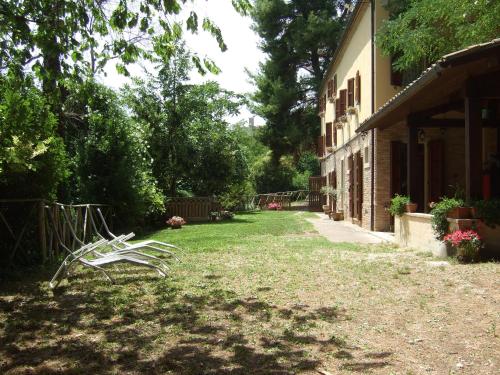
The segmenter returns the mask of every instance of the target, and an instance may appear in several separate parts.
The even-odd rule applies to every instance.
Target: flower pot
[[[447,212],[448,218],[457,219],[467,219],[471,218],[471,208],[469,207],[456,207]]]
[[[470,263],[477,262],[479,259],[479,255],[480,249],[481,248],[470,245],[465,245],[457,247],[456,252],[456,257],[459,262],[464,263]]]
[[[410,203],[406,204],[406,212],[408,213],[412,213],[416,212],[418,206],[417,203]]]
[[[182,225],[178,224],[174,224],[176,225],[171,225],[171,228],[174,229],[181,229],[182,227]]]

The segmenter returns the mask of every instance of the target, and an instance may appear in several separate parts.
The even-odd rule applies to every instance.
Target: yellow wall
[[[355,132],[359,125],[372,114],[372,82],[371,59],[371,5],[367,2],[362,4],[356,19],[349,29],[348,34],[337,54],[336,59],[330,67],[324,80],[325,84],[321,92],[321,97],[327,93],[327,82],[337,74],[337,96],[341,89],[347,89],[347,80],[354,77],[359,70],[361,78],[361,104],[355,106],[357,110],[357,114],[347,114],[347,120],[343,125],[342,130],[338,131],[338,148],[356,136]],[[382,56],[379,49],[375,47],[375,111],[397,93],[402,88],[390,86],[390,58]],[[388,12],[382,7],[381,2],[377,0],[375,8],[375,30],[377,30],[388,17]],[[322,118],[322,134],[325,134],[325,123],[334,121],[335,113],[333,102],[327,101],[326,110]]]

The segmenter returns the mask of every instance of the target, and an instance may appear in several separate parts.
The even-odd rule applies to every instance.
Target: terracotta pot
[[[410,203],[406,204],[406,212],[408,213],[412,213],[416,212],[418,206],[417,203]]]
[[[448,211],[448,218],[457,219],[467,219],[471,218],[471,208],[469,207],[457,207]]]

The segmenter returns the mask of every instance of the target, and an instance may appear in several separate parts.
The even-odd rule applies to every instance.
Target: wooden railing
[[[176,197],[174,198],[168,198],[166,205],[166,210],[167,216],[180,216],[187,221],[202,221],[209,220],[211,212],[219,212],[222,208],[215,198],[209,197]]]
[[[40,199],[12,199],[8,200],[0,200],[0,266],[41,264],[58,259],[65,254],[58,242],[54,232],[56,227],[64,244],[74,249],[77,245],[71,235],[66,221],[61,216],[61,210],[56,207],[63,206],[70,217],[79,238],[84,242],[91,241],[94,235],[89,218],[89,211],[99,207],[103,213],[108,223],[111,224],[111,206],[97,204],[65,205]]]

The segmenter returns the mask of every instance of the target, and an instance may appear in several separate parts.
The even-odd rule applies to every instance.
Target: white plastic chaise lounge
[[[145,249],[157,251],[161,253],[166,254],[173,256],[176,260],[180,261],[178,257],[172,251],[158,247],[161,246],[173,249],[182,250],[175,245],[155,240],[147,240],[133,243],[127,242],[129,238],[121,240],[119,240],[119,236],[117,236],[111,232],[100,209],[98,207],[96,210],[98,214],[101,221],[103,227],[107,235],[112,239],[118,239],[116,245],[117,246],[123,246],[129,249]],[[97,235],[101,238],[106,238],[97,231],[94,221],[93,223],[94,229]],[[89,211],[91,216],[91,220],[93,221],[91,212]],[[132,237],[135,234],[131,233]]]
[[[149,268],[158,272],[160,276],[165,277],[166,275],[165,271],[147,261],[128,256],[110,253],[110,254],[95,258],[90,257],[96,249],[106,246],[110,242],[103,239],[95,242],[86,244],[75,250],[71,250],[64,242],[61,238],[51,210],[47,207],[48,213],[51,219],[55,236],[60,245],[65,251],[69,253],[60,266],[49,283],[50,288],[55,289],[67,274],[70,268],[78,264],[102,272],[111,283],[115,283],[104,267],[112,265],[125,263]]]
[[[138,248],[126,247],[120,247],[117,245],[133,237],[133,233],[118,236],[110,240],[103,237],[98,232],[88,205],[87,207],[87,212],[96,236],[105,241],[105,243],[93,248],[90,252],[97,257],[103,257],[113,255],[119,255],[131,257],[146,261],[158,263],[160,268],[162,268],[166,271],[169,270],[168,265],[161,259],[152,255],[138,251]],[[77,235],[75,227],[78,223],[76,222],[74,226],[68,213],[63,205],[57,205],[59,208],[67,225],[75,243],[79,244],[80,246],[84,246],[86,244]]]

